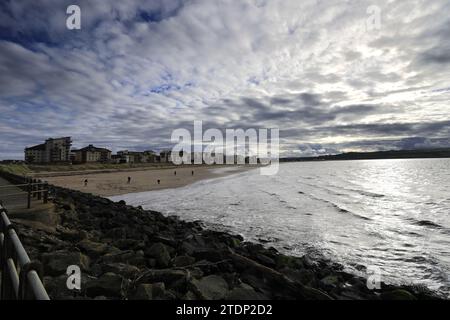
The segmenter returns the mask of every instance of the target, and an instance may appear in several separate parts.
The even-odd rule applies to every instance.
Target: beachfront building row
[[[112,155],[112,151],[106,148],[95,146],[91,144],[81,149],[71,149],[72,141],[70,137],[65,137],[61,138],[53,138],[47,139],[44,143],[30,147],[25,148],[25,162],[38,164],[55,163],[161,163],[171,163],[170,151],[163,151],[159,154],[150,150],[142,152],[124,150],[118,151],[116,155]]]
[[[150,150],[142,152],[124,150],[122,151],[118,151],[117,154],[112,156],[112,162],[117,163],[157,163],[161,162],[161,157],[154,152]]]
[[[131,164],[136,163],[173,163],[172,150],[163,150],[158,154],[151,150],[141,152],[125,150],[119,151],[113,156],[112,151],[106,148],[101,147],[97,147],[91,144],[81,149],[70,149],[72,142],[71,137],[55,138],[48,139],[42,144],[30,147],[25,149],[25,161],[28,163],[36,163],[40,164],[51,163],[73,163],[77,164],[86,163],[127,163]],[[247,157],[235,155],[227,156],[223,154],[212,154],[211,158],[220,159],[215,163],[234,163],[238,164],[247,163],[259,163],[259,159],[255,157]],[[191,163],[205,163],[205,159],[203,159],[203,153],[192,153],[190,159]],[[180,157],[183,157],[183,152],[180,152]]]

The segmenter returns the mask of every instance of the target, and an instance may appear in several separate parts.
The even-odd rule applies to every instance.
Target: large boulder
[[[144,265],[145,263],[144,255],[143,252],[139,250],[135,252],[134,250],[121,251],[117,249],[117,251],[109,252],[101,257],[101,260],[105,263],[111,263],[118,262],[127,263],[135,265],[139,264],[135,262],[141,261],[144,261]]]
[[[90,297],[102,296],[119,298],[123,296],[126,289],[128,285],[128,281],[121,276],[110,272],[104,274],[100,277],[94,280],[89,281],[86,285],[86,294]]]
[[[150,284],[146,283],[143,283],[138,285],[138,286],[130,298],[132,300],[140,300],[165,299],[167,295],[166,294],[165,286],[164,283],[159,282],[157,283]]]
[[[341,282],[341,281],[337,275],[328,275],[320,280],[319,283],[321,287],[322,288],[326,290],[331,290],[337,288]]]
[[[89,269],[90,259],[82,253],[77,251],[72,251],[60,250],[55,252],[47,253],[43,253],[42,258],[44,267],[44,271],[45,275],[56,276],[66,273],[68,267],[72,265],[78,266],[81,270],[85,271]]]
[[[108,272],[112,272],[113,273],[118,274],[126,278],[131,279],[135,277],[140,271],[141,270],[137,267],[129,264],[118,262],[120,263],[110,263],[102,265],[102,271],[106,273]]]
[[[257,292],[250,286],[244,283],[242,283],[229,292],[226,297],[227,300],[265,300],[269,299],[269,298],[262,294]]]
[[[176,267],[184,267],[192,264],[195,262],[195,258],[189,256],[183,255],[182,256],[178,256],[173,259],[173,265]]]
[[[152,300],[153,298],[152,290],[153,290],[152,284],[140,284],[136,289],[132,296],[131,295],[130,300]]]
[[[178,281],[187,279],[187,271],[182,270],[170,269],[157,269],[153,270],[149,270],[139,276],[139,277],[141,283],[146,283],[163,282],[167,284],[173,283]]]
[[[103,243],[95,242],[87,239],[83,239],[85,240],[80,241],[77,245],[82,251],[87,253],[88,255],[93,257],[97,257],[104,254],[108,251],[108,245]]]
[[[203,299],[208,300],[217,300],[224,299],[228,292],[228,285],[226,281],[222,277],[215,275],[212,275],[205,277],[198,280],[194,279],[191,283],[193,293],[194,292]]]
[[[417,300],[416,297],[409,292],[405,290],[401,289],[397,289],[395,290],[389,291],[381,294],[381,298],[385,300]]]
[[[170,255],[169,250],[166,245],[163,244],[159,242],[154,244],[149,248],[145,251],[145,255],[154,258],[156,261],[158,266],[164,268],[168,266],[170,262],[171,258]]]

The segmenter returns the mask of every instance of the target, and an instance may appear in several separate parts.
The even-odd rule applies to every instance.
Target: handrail
[[[18,236],[12,224],[7,215],[7,210],[0,201],[0,257],[1,279],[1,290],[0,295],[1,299],[12,300],[50,300],[50,299],[43,285],[39,276],[40,266],[39,262],[31,261]]]
[[[16,193],[8,194],[2,194],[2,197],[13,196],[27,194],[29,193],[25,191]],[[32,194],[43,192],[49,191],[49,189],[43,189],[41,190],[35,191],[31,191]]]
[[[44,182],[38,179],[33,178],[25,176],[21,176],[0,170],[0,176],[3,176],[8,181],[18,183],[8,185],[0,186],[0,188],[7,188],[16,187],[25,191],[23,192],[27,194],[27,209],[31,208],[31,197],[36,198],[36,196],[38,200],[43,200],[43,203],[47,203],[49,194],[50,188],[49,184],[45,181]],[[9,194],[3,195],[4,197],[9,196],[17,196],[23,193],[13,193]]]
[[[0,186],[0,188],[17,187],[22,187],[32,185],[30,186],[39,185],[44,185],[47,183],[45,182],[38,182],[34,183],[19,184],[13,185],[4,185]]]

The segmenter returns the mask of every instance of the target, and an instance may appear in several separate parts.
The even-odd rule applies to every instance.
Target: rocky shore
[[[107,199],[76,191],[56,187],[54,199],[57,225],[53,230],[42,228],[33,228],[17,222],[19,236],[31,258],[42,263],[44,285],[52,299],[194,299],[227,299],[231,300],[252,299],[393,299],[409,300],[437,298],[432,293],[422,288],[402,286],[398,287],[382,284],[381,290],[368,290],[365,279],[344,272],[343,267],[326,260],[317,261],[307,257],[291,257],[281,254],[272,248],[266,248],[259,244],[246,242],[239,236],[205,229],[200,222],[185,222],[176,217],[165,217],[160,213],[129,206],[122,202],[115,203]],[[69,291],[66,286],[67,277],[66,272],[68,265],[78,265],[82,271],[81,291]]]

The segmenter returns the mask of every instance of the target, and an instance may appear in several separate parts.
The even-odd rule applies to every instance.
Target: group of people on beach
[[[129,175],[127,178],[127,184],[131,184],[131,181],[132,179]],[[85,179],[84,182],[84,183],[85,188],[88,184],[88,179]],[[161,182],[161,181],[159,178],[157,181],[158,186]],[[177,171],[175,169],[174,173],[175,177],[177,175]],[[192,176],[194,176],[194,170],[192,170],[191,173]]]

